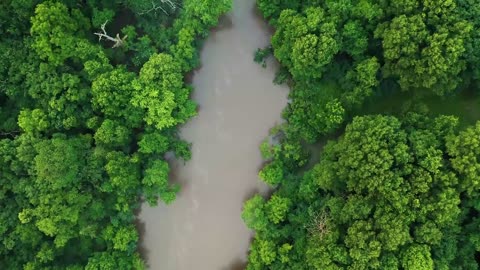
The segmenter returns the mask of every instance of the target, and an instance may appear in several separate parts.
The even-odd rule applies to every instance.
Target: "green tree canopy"
[[[217,22],[218,17],[229,9],[230,1],[195,0],[175,1],[140,1],[6,0],[0,2],[0,106],[0,257],[0,269],[48,270],[113,269],[144,269],[145,265],[138,251],[138,233],[135,226],[135,214],[144,198],[153,206],[160,200],[167,203],[175,199],[179,186],[169,184],[169,167],[164,154],[170,152],[186,160],[190,158],[190,144],[179,139],[177,127],[196,114],[196,105],[190,98],[192,87],[185,83],[184,75],[199,65],[198,50],[202,39]],[[123,38],[118,47],[110,48],[118,36]]]
[[[478,231],[472,231],[478,222],[475,216],[478,210],[477,200],[479,192],[476,171],[478,164],[475,142],[479,125],[458,133],[458,121],[455,117],[445,116],[433,118],[411,113],[402,121],[392,116],[371,116],[357,117],[347,126],[344,134],[338,140],[329,142],[324,148],[319,162],[302,176],[295,176],[299,180],[292,180],[292,176],[285,176],[280,182],[280,187],[269,200],[265,200],[258,195],[246,202],[242,216],[248,226],[257,232],[250,251],[248,269],[478,269],[475,257],[479,248],[474,239],[478,239]]]

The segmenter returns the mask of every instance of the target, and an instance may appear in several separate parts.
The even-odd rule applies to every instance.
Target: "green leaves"
[[[56,190],[70,186],[80,177],[80,163],[83,157],[82,148],[88,147],[89,141],[88,137],[82,139],[80,138],[73,140],[66,140],[62,135],[58,135],[53,139],[40,142],[34,146],[38,154],[35,156],[35,173],[39,180],[45,183],[49,183],[53,186],[51,188]]]
[[[286,215],[291,204],[291,202],[288,198],[284,198],[276,195],[273,195],[265,205],[267,213],[269,220],[275,224],[277,224],[283,221],[286,217]]]
[[[191,87],[184,84],[184,74],[198,65],[198,42],[217,21],[218,17],[230,7],[230,1],[184,1],[181,8],[157,1],[170,15],[160,12],[146,12],[152,8],[152,1],[62,1],[6,0],[0,2],[0,32],[3,38],[0,45],[0,117],[0,269],[66,269],[70,270],[91,269],[145,269],[137,250],[138,234],[133,223],[142,196],[153,206],[160,199],[168,203],[174,200],[179,187],[168,183],[169,166],[164,159],[164,154],[172,150],[178,158],[190,159],[189,143],[179,139],[176,127],[196,114],[196,104],[190,100]],[[114,36],[119,32],[128,35],[125,46],[117,49],[104,48],[93,33],[108,20],[107,34]],[[131,14],[131,20],[121,20],[119,13]]]
[[[284,174],[283,173],[283,164],[280,162],[274,162],[267,164],[259,173],[259,177],[266,183],[267,183],[271,185],[275,185],[281,182],[283,178]]]
[[[461,186],[466,190],[468,194],[471,194],[480,187],[480,134],[480,122],[478,122],[474,127],[470,127],[464,131],[463,131],[456,137],[449,137],[447,145],[448,152],[452,157],[452,165],[455,170],[459,172],[462,177]]]
[[[470,246],[462,247],[449,244],[451,240],[461,241],[460,235],[467,233],[469,229],[461,227],[464,222],[468,222],[472,217],[461,212],[476,211],[468,205],[474,201],[473,196],[478,196],[478,187],[470,182],[476,176],[465,174],[464,168],[475,168],[478,161],[472,158],[462,159],[462,157],[475,156],[475,146],[468,144],[469,139],[477,137],[473,126],[456,136],[457,122],[455,118],[442,116],[434,119],[410,113],[403,121],[391,116],[369,116],[357,117],[346,127],[344,135],[337,140],[326,145],[316,166],[304,174],[299,183],[295,183],[291,177],[281,181],[275,194],[267,201],[257,195],[246,202],[243,214],[244,222],[257,233],[250,255],[249,264],[258,267],[286,263],[288,269],[298,265],[310,269],[396,269],[400,267],[407,269],[433,269],[436,264],[454,267],[458,260],[464,260],[466,266],[475,253]],[[278,255],[284,243],[292,243],[287,255]],[[451,257],[445,257],[442,252],[452,253]],[[279,161],[277,156],[271,165]],[[286,173],[292,171],[282,167]]]
[[[58,254],[68,243],[72,239],[82,237],[78,234],[79,228],[94,220],[88,215],[81,216],[81,213],[88,210],[93,198],[92,194],[88,194],[88,180],[92,180],[90,172],[84,170],[88,162],[90,138],[86,137],[80,137],[69,139],[64,136],[56,134],[52,140],[43,140],[35,144],[36,155],[34,159],[35,164],[34,171],[30,172],[30,177],[24,180],[30,179],[31,187],[23,185],[25,189],[15,191],[18,195],[27,199],[29,203],[18,215],[20,222],[26,226],[33,224],[43,237],[48,236],[53,242],[47,241],[40,247],[34,241],[32,248],[39,248],[39,253],[44,263],[53,261]],[[31,240],[25,240],[27,244]]]
[[[333,59],[334,55],[339,52],[340,48],[339,42],[336,37],[336,27],[335,23],[329,22],[321,24],[324,19],[322,9],[310,8],[306,10],[306,18],[299,14],[290,10],[283,11],[279,20],[279,27],[272,39],[272,44],[274,49],[274,53],[281,63],[287,66],[295,79],[307,79],[321,78],[326,67]]]
[[[292,72],[298,76],[302,76],[302,72],[314,72],[312,76],[321,76],[321,72],[316,72],[318,69],[323,67],[324,63],[318,62],[316,57],[317,51],[317,45],[319,41],[316,35],[307,35],[302,37],[295,42],[293,46],[292,53],[292,59],[293,65]]]
[[[49,126],[49,123],[46,114],[42,110],[38,109],[32,110],[25,110],[21,111],[18,120],[18,124],[23,131],[30,134],[35,134],[47,130]]]
[[[232,2],[227,0],[212,1],[206,0],[187,0],[182,3],[184,8],[187,12],[186,13],[187,16],[192,16],[194,18],[198,18],[203,25],[204,29],[217,25],[219,16],[225,13],[230,10],[232,6]]]
[[[73,37],[73,34],[80,29],[79,28],[73,17],[69,13],[66,6],[59,2],[52,2],[48,1],[38,5],[35,11],[35,15],[32,19],[31,33],[34,38],[33,48],[35,49],[40,58],[48,60],[52,64],[57,66],[62,64],[65,59],[71,56],[74,51],[76,41]]]
[[[345,244],[349,250],[349,254],[352,260],[352,269],[359,269],[366,268],[367,265],[371,265],[375,268],[378,268],[378,259],[381,253],[381,243],[375,239],[375,233],[373,230],[371,222],[369,221],[359,220],[361,221],[354,221],[348,229],[347,234],[345,238]]]
[[[259,254],[262,261],[265,265],[269,265],[275,260],[276,256],[277,255],[275,250],[276,248],[274,243],[270,241],[260,241],[259,243],[258,241],[259,249]]]
[[[267,216],[264,210],[265,202],[263,198],[259,195],[255,195],[254,197],[245,202],[242,213],[242,218],[246,225],[251,229],[258,231],[262,231],[266,229],[268,221],[267,220]]]
[[[136,243],[138,239],[138,235],[136,230],[134,226],[132,225],[128,227],[124,227],[117,230],[115,230],[115,235],[113,238],[113,248],[117,250],[124,251],[129,251],[129,253],[133,253],[135,251],[136,247]]]
[[[352,86],[352,91],[346,92],[344,96],[345,104],[350,108],[357,106],[362,105],[364,100],[369,97],[373,95],[374,91],[379,84],[379,82],[377,78],[377,74],[380,68],[380,65],[376,57],[371,57],[373,58],[366,59],[358,63],[355,68],[347,73],[346,78]]]
[[[106,119],[97,130],[94,136],[95,142],[99,145],[103,144],[107,146],[114,147],[122,147],[128,146],[130,139],[130,130],[126,127],[119,123],[119,122]]]
[[[407,270],[419,269],[420,270],[434,270],[433,260],[432,260],[429,247],[424,245],[412,245],[405,249],[402,253],[402,259],[401,264],[404,269]]]
[[[152,163],[145,171],[144,177],[142,181],[144,193],[145,196],[150,205],[156,205],[158,200],[158,195],[167,204],[172,202],[175,200],[179,187],[175,186],[170,187],[168,181],[169,166],[166,161],[158,160],[154,160]]]
[[[476,269],[475,255],[478,250],[478,186],[480,152],[477,141],[480,124],[458,133],[458,125],[466,121],[452,116],[439,116],[435,119],[407,111],[411,108],[425,113],[428,105],[437,114],[442,110],[432,103],[434,94],[451,100],[453,94],[462,94],[462,98],[473,98],[460,92],[476,92],[479,75],[479,34],[472,30],[480,26],[480,10],[476,0],[439,1],[419,0],[385,1],[260,1],[257,5],[276,30],[272,38],[273,53],[282,66],[283,77],[291,88],[288,105],[283,114],[286,121],[279,133],[281,140],[274,148],[267,143],[261,145],[262,155],[270,162],[258,173],[261,179],[276,187],[275,196],[258,204],[260,220],[267,220],[258,229],[250,252],[248,269]],[[399,104],[397,98],[408,99],[406,109],[387,109],[391,113],[402,111],[401,118],[386,115],[362,116],[379,102],[385,104],[372,111],[378,112]],[[323,150],[319,158],[306,159],[302,152],[310,148]],[[285,256],[279,251],[286,242],[292,247]],[[334,133],[337,140],[322,145]],[[431,97],[424,108],[417,103]],[[353,121],[343,129],[346,118]],[[276,249],[268,248],[274,242]]]
[[[155,132],[156,133],[148,133],[144,134],[142,138],[139,142],[139,146],[140,146],[139,152],[147,154],[164,154],[169,148],[169,138],[159,133]]]
[[[361,23],[358,21],[348,21],[343,27],[342,35],[344,40],[345,51],[349,53],[352,57],[362,57],[368,47],[368,35]]]
[[[120,269],[126,269],[141,270],[145,269],[145,267],[140,256],[136,253],[132,255],[127,255],[123,252],[115,251],[111,251],[107,252],[97,252],[89,259],[87,264],[85,268],[87,270],[97,270]]]
[[[281,64],[284,76],[292,90],[289,97],[291,101],[283,114],[288,123],[285,133],[290,140],[305,140],[312,143],[321,136],[331,134],[342,125],[345,119],[350,119],[356,114],[361,113],[365,102],[376,102],[384,96],[392,96],[398,89],[411,92],[408,96],[418,97],[432,95],[447,96],[464,89],[473,89],[480,77],[478,47],[479,34],[471,30],[480,25],[477,19],[480,15],[480,11],[472,1],[450,1],[440,4],[434,1],[413,0],[395,1],[375,1],[371,0],[353,1],[280,1],[256,1],[259,8],[275,29],[271,42],[274,55]]]
[[[134,95],[134,89],[132,83],[135,77],[135,73],[128,72],[122,68],[116,68],[111,71],[103,73],[94,80],[92,84],[92,100],[95,108],[97,108],[108,117],[124,121],[126,120],[127,126],[132,127],[138,127],[143,115],[142,111],[131,104],[131,101]]]
[[[146,115],[143,117],[147,124],[155,126],[159,131],[185,121],[185,118],[179,119],[175,118],[174,112],[183,104],[177,101],[189,102],[181,98],[181,92],[189,91],[183,88],[183,79],[180,64],[174,60],[172,56],[162,53],[153,55],[147,63],[141,69],[139,79],[135,81],[133,86],[135,90],[132,100],[133,105],[146,110]],[[195,112],[189,112],[185,117],[187,118],[193,116]]]
[[[400,86],[405,90],[423,88],[432,90],[439,95],[444,95],[454,90],[459,84],[458,74],[465,69],[465,62],[461,60],[465,51],[464,42],[468,37],[472,27],[468,22],[460,20],[453,16],[452,22],[441,20],[435,25],[433,33],[427,29],[431,28],[429,19],[433,19],[423,14],[419,14],[411,16],[401,15],[377,28],[375,36],[382,39],[385,61],[385,75],[398,77]]]

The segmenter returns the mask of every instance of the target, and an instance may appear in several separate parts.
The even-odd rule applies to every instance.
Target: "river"
[[[255,0],[234,0],[233,11],[222,19],[220,25],[211,34],[204,44],[201,54],[202,67],[193,74],[193,84],[195,88],[193,98],[199,105],[199,114],[181,129],[181,137],[192,143],[192,159],[184,164],[182,161],[171,162],[172,170],[171,177],[173,182],[181,183],[182,189],[175,202],[167,206],[161,203],[156,208],[143,205],[139,217],[139,226],[141,231],[140,248],[149,268],[153,270],[230,270],[244,269],[248,249],[252,234],[246,227],[241,219],[242,203],[256,192],[265,192],[268,188],[258,180],[257,174],[262,162],[258,147],[263,138],[267,136],[270,128],[281,121],[280,115],[287,102],[288,87],[274,86],[272,82],[276,67],[271,61],[266,69],[253,62],[253,53],[257,48],[266,46],[269,42],[271,31],[255,9]]]

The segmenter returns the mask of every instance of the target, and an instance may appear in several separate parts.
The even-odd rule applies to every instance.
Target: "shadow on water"
[[[233,16],[229,13],[220,17],[218,21],[218,25],[212,28],[208,34],[208,38],[215,42],[218,41],[217,35],[220,31],[221,32],[227,31],[233,29],[234,25],[232,17]],[[198,70],[202,67],[200,67],[195,70]],[[204,42],[203,40],[202,43]]]
[[[218,25],[211,29],[208,35],[211,35],[214,39],[216,33],[222,31],[232,29],[234,25],[233,26],[233,21],[230,14],[220,16]],[[200,62],[198,66],[193,70],[192,70],[185,74],[184,78],[184,82],[188,85],[194,84],[193,83],[193,78],[196,72],[202,68],[202,63]],[[205,41],[199,41],[199,48],[203,48],[203,42]]]
[[[255,195],[259,193],[261,191],[257,188],[254,188],[250,190],[251,191],[246,192],[243,198],[243,203],[246,203],[244,202],[251,198]],[[242,210],[243,208],[243,204],[242,205]]]
[[[252,18],[253,17],[258,28],[269,35],[272,35],[274,32],[274,28],[268,24],[266,22],[262,15],[260,10],[258,9],[257,5],[253,5],[251,11],[252,15],[253,14]]]
[[[258,165],[257,170],[259,172],[267,165],[271,163],[271,159],[269,160],[264,160]]]
[[[169,179],[169,184],[179,185],[181,188],[179,192],[177,193],[177,197],[181,195],[183,190],[189,185],[189,181],[185,177],[181,177],[179,172],[185,164],[185,161],[182,159],[178,159],[176,158],[174,153],[173,152],[169,152],[165,154],[165,159],[170,167],[168,180]]]
[[[146,265],[146,266],[148,270],[149,253],[148,249],[145,247],[144,242],[145,235],[146,229],[145,223],[141,221],[141,220],[137,218],[135,222],[135,226],[136,226],[139,237],[138,245],[137,250],[144,261]],[[136,211],[137,213],[134,215],[138,216],[138,213],[140,210],[140,208]]]
[[[212,34],[217,32],[220,31],[232,29],[234,25],[230,14],[226,14],[228,15],[224,15],[219,18],[219,22],[217,26],[213,28],[211,32]]]
[[[223,270],[242,270],[246,269],[247,263],[247,262],[239,258],[235,259],[230,265],[222,269]]]

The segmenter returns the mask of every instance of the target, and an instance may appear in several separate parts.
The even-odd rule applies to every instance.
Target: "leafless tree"
[[[20,135],[20,131],[13,131],[9,132],[0,132],[0,137],[8,137],[15,138],[19,133]]]
[[[160,3],[156,3],[156,2],[152,0],[151,5],[152,3],[152,7],[149,9],[139,13],[139,15],[143,15],[152,12],[156,13],[158,11],[156,10],[161,10],[163,12],[167,15],[169,15],[169,14],[165,8],[161,5],[168,5],[172,10],[176,10],[174,9],[178,8],[178,4],[175,2],[171,0],[160,0]]]
[[[113,42],[114,42],[114,44],[111,48],[115,48],[123,46],[125,41],[128,36],[126,35],[122,38],[121,39],[118,33],[116,33],[118,34],[114,37],[109,36],[106,31],[105,28],[106,25],[108,21],[107,21],[101,25],[101,27],[102,33],[96,32],[95,35],[99,36],[99,41],[101,41],[103,37],[104,38]]]
[[[320,212],[315,214],[315,215],[311,221],[308,225],[306,225],[307,229],[310,234],[318,236],[322,238],[327,234],[330,232],[329,225],[329,218],[328,214],[324,209]]]

